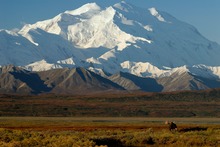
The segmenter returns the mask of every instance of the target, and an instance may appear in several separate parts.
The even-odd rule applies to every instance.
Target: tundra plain
[[[128,93],[119,93],[121,92],[87,95],[57,95],[53,94],[33,95],[0,95],[0,146],[10,147],[25,146],[67,146],[80,147],[89,146],[93,147],[102,146],[114,147],[117,146],[121,147],[152,146],[220,146],[220,112],[219,108],[220,104],[220,94],[219,89],[214,89],[203,91],[192,91],[165,93],[144,93],[140,92]],[[172,121],[177,124],[178,131],[170,131],[164,121]]]
[[[117,146],[121,147],[164,146],[220,146],[220,118],[154,118],[132,117],[59,117],[0,117],[0,127],[1,125],[0,134],[0,145],[3,146],[72,146],[89,146],[93,147],[104,146],[114,147]],[[173,121],[177,124],[178,130],[176,131],[170,131],[164,123],[167,119]]]

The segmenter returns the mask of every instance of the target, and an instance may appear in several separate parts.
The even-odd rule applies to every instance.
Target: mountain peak
[[[88,3],[84,5],[77,9],[69,11],[66,11],[64,12],[72,15],[79,15],[89,12],[91,13],[93,10],[93,12],[100,11],[101,10],[100,6],[95,3]]]
[[[0,65],[4,65],[13,64],[17,66],[24,66],[28,69],[36,71],[67,67],[69,68],[82,67],[87,69],[91,69],[97,73],[103,73],[114,74],[121,71],[130,73],[142,77],[167,77],[174,73],[182,74],[190,72],[200,76],[202,72],[209,72],[209,74],[202,74],[209,78],[211,74],[220,76],[220,46],[210,41],[197,32],[194,27],[175,18],[165,12],[159,11],[155,8],[143,9],[132,5],[124,1],[106,8],[101,8],[95,3],[88,3],[75,10],[70,11],[66,11],[50,19],[38,22],[34,24],[25,26],[19,32],[17,37],[12,34],[0,30]],[[196,69],[190,67],[204,63],[205,67],[198,66]],[[169,69],[163,67],[170,67]],[[212,68],[214,66],[217,68]]]

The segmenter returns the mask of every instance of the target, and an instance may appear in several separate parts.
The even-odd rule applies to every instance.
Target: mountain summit
[[[175,18],[168,13],[160,11],[155,8],[146,9],[137,7],[123,1],[112,6],[105,8],[100,7],[95,3],[88,3],[77,9],[66,11],[50,19],[38,22],[34,24],[27,24],[17,33],[4,30],[0,31],[0,65],[5,65],[12,64],[16,66],[21,66],[29,70],[40,71],[58,68],[62,68],[67,67],[71,68],[82,67],[102,75],[111,74],[116,74],[120,72],[126,72],[144,78],[148,77],[155,78],[168,77],[174,73],[181,75],[184,73],[189,73],[196,76],[200,76],[206,78],[214,78],[218,79],[220,76],[220,45],[210,41],[200,34],[196,28]]]

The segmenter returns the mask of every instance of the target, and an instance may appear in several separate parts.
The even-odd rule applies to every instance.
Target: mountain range
[[[220,87],[220,45],[207,39],[199,33],[197,29],[191,25],[177,19],[165,12],[152,8],[146,9],[137,7],[123,1],[112,6],[105,8],[100,7],[95,3],[88,3],[75,10],[68,10],[50,19],[37,22],[34,24],[27,24],[17,32],[5,30],[0,30],[0,61],[1,69],[0,92],[31,93],[41,93],[45,92],[64,93],[96,92],[114,90],[139,90],[151,92],[187,90],[197,90]]]

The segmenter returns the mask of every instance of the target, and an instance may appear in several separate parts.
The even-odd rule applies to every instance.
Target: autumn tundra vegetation
[[[194,92],[190,91],[183,92],[161,93],[122,93],[99,95],[100,94],[90,95],[80,95],[76,96],[68,95],[56,95],[52,94],[40,95],[0,95],[0,147],[26,147],[35,146],[40,147],[45,146],[52,147],[96,147],[100,146],[117,147],[168,146],[201,146],[216,147],[220,146],[220,114],[219,110],[220,100],[220,91],[215,89],[211,90]],[[167,120],[167,124],[163,123]]]
[[[203,146],[218,147],[220,144],[220,124],[219,126],[220,119],[208,118],[204,119],[194,118],[171,118],[179,122],[177,131],[170,131],[168,126],[164,122],[165,118],[114,118],[100,118],[94,117],[80,118],[58,117],[0,117],[0,123],[1,127],[0,132],[0,146],[7,147],[9,146],[14,147],[45,146],[52,147],[50,146],[59,147],[61,146],[66,147],[98,147],[102,146],[115,147],[128,147],[157,146]],[[200,124],[199,123],[201,121],[205,122]]]

